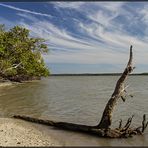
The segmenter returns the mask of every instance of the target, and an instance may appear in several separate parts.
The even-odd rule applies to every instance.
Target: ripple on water
[[[118,77],[114,76],[102,76],[84,77],[80,76],[74,77],[75,76],[63,77],[52,77],[41,80],[36,82],[26,83],[19,85],[11,86],[3,88],[0,88],[0,116],[7,116],[11,114],[20,114],[27,115],[49,119],[53,119],[55,120],[86,124],[90,125],[94,125],[98,124],[105,106],[111,95],[115,86],[116,81]],[[133,120],[133,124],[136,125],[141,123],[142,116],[145,112],[147,115],[148,99],[148,90],[147,92],[148,85],[148,81],[147,77],[139,76],[135,78],[135,76],[130,76],[129,81],[129,85],[128,92],[131,92],[135,96],[132,98],[127,98],[127,100],[124,104],[121,99],[119,100],[113,115],[113,126],[117,126],[120,119],[127,120],[127,118],[133,114],[136,114]],[[141,144],[144,145],[148,145],[145,138],[148,138],[148,135],[145,135],[139,140],[135,138],[130,140],[120,140],[120,143],[116,140],[107,140],[99,139],[99,143],[94,137],[92,138],[83,135],[79,135],[78,138],[72,134],[79,142],[80,145],[80,139],[84,139],[81,145],[84,141],[88,144],[105,146],[106,144],[111,146],[116,145],[126,146],[127,145],[137,145]],[[69,138],[69,139],[72,145],[72,139]],[[86,142],[87,140],[90,142]]]

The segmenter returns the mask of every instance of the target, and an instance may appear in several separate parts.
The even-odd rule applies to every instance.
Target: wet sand
[[[52,127],[25,121],[17,119],[9,118],[0,118],[0,146],[148,146],[148,142],[147,139],[148,135],[147,131],[144,135],[139,136],[135,136],[132,138],[115,139],[99,138],[100,137],[85,134],[76,132],[62,130]]]
[[[0,87],[9,86],[13,84],[12,82],[0,82]]]

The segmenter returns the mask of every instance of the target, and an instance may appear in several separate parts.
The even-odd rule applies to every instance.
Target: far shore
[[[60,74],[50,74],[49,77],[52,76],[119,76],[123,73],[73,73],[75,74],[71,73],[62,73]],[[16,82],[7,80],[1,80],[0,78],[0,87],[7,86],[9,86],[13,84],[20,84],[20,83],[20,82]],[[148,73],[133,73],[135,74],[131,74],[128,76],[148,76]],[[41,80],[39,79],[35,79],[31,80],[26,80],[22,81],[21,83],[25,83],[37,81]]]
[[[80,73],[76,74],[68,73],[63,74],[65,73],[61,74],[50,74],[49,78],[51,76],[119,76],[123,73]],[[130,74],[130,76],[142,76],[140,75],[144,76],[148,76],[148,73],[133,73],[135,74]]]

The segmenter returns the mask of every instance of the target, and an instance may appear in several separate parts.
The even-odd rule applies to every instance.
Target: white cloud
[[[98,5],[112,12],[116,12],[121,10],[123,5],[127,3],[123,2],[98,2]]]
[[[54,7],[68,8],[72,9],[76,9],[80,8],[84,3],[85,5],[85,2],[49,2],[52,3],[56,6]]]
[[[17,15],[21,17],[29,20],[34,22],[37,21],[38,21],[38,19],[30,14],[26,13],[22,13],[18,12]]]
[[[148,24],[148,9],[144,8],[145,9],[142,9],[140,13],[143,15],[142,20],[144,23]]]
[[[49,17],[51,18],[51,15],[43,13],[41,13],[29,10],[25,9],[23,9],[9,5],[4,4],[0,3],[0,7],[1,6],[11,9],[18,11],[19,11],[32,14],[37,15]]]
[[[90,49],[90,47],[89,43],[84,40],[80,40],[70,35],[70,33],[63,29],[60,29],[51,23],[47,21],[38,21],[40,20],[36,21],[31,25],[29,25],[24,22],[21,23],[21,25],[30,29],[34,35],[44,38],[46,38],[50,43],[54,44],[58,47],[60,47],[58,48],[65,46],[63,47],[74,48],[79,48],[80,45],[80,49],[82,49],[84,44],[84,49],[87,45]],[[33,18],[32,20],[34,20]]]
[[[92,15],[91,13],[88,17],[94,21],[95,21],[101,24],[106,27],[107,26],[111,25],[110,24],[109,21],[110,23],[111,17],[110,16],[106,14],[101,10],[98,11],[98,12]]]
[[[125,65],[128,59],[129,51],[129,46],[133,44],[134,56],[134,60],[135,64],[144,64],[148,63],[148,53],[147,36],[140,37],[130,34],[126,29],[133,19],[135,24],[137,24],[140,18],[133,18],[133,10],[128,10],[122,7],[125,3],[116,2],[118,3],[113,2],[107,3],[109,2],[90,2],[90,5],[94,5],[98,8],[92,11],[86,11],[88,8],[88,3],[86,2],[79,3],[71,2],[53,2],[56,7],[68,9],[66,8],[72,8],[82,12],[87,17],[92,20],[90,23],[83,21],[79,20],[76,15],[73,20],[77,21],[75,28],[77,32],[83,33],[83,37],[81,34],[78,34],[79,38],[73,36],[74,32],[67,31],[65,28],[62,29],[52,23],[52,22],[45,20],[40,21],[39,19],[30,13],[29,16],[26,12],[24,13],[18,13],[18,15],[24,18],[32,20],[31,24],[24,21],[18,23],[30,29],[32,34],[32,35],[44,38],[47,40],[47,43],[52,50],[49,55],[43,55],[47,62],[52,63],[72,63],[95,64],[101,64],[99,63],[108,64],[112,64],[116,65],[123,64]],[[143,22],[147,23],[148,17],[148,10],[146,9],[139,11],[139,14],[143,15]],[[128,19],[125,22],[126,26],[121,26],[124,25],[114,19],[120,15]],[[89,10],[92,8],[90,7]]]
[[[132,44],[134,47],[134,52],[135,54],[134,59],[136,59],[136,63],[141,64],[148,62],[147,56],[148,56],[146,53],[148,48],[147,44],[145,40],[141,40],[137,38],[124,33],[125,32],[119,31],[109,32],[99,25],[94,23],[92,24],[84,24],[81,22],[78,27],[84,30],[87,35],[91,38],[91,37],[97,40],[98,42],[92,40],[86,41],[85,38],[79,39],[72,36],[71,35],[68,31],[60,29],[58,27],[47,21],[38,21],[40,20],[36,21],[31,25],[24,23],[21,24],[28,28],[29,28],[34,35],[40,37],[45,38],[51,49],[65,49],[64,52],[59,50],[52,50],[49,55],[44,55],[44,58],[46,58],[46,62],[53,63],[72,63],[95,64],[104,63],[109,64],[107,63],[116,64],[125,64],[128,59],[129,46]],[[100,43],[99,40],[100,40],[105,43]]]
[[[0,24],[4,24],[6,28],[7,29],[8,29],[12,27],[17,23],[14,21],[13,22],[6,19],[2,17],[0,17]]]

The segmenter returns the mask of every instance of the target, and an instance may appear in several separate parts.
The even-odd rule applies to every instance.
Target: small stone
[[[0,130],[0,132],[3,132],[3,130]]]
[[[17,144],[22,144],[19,142],[17,142]]]

